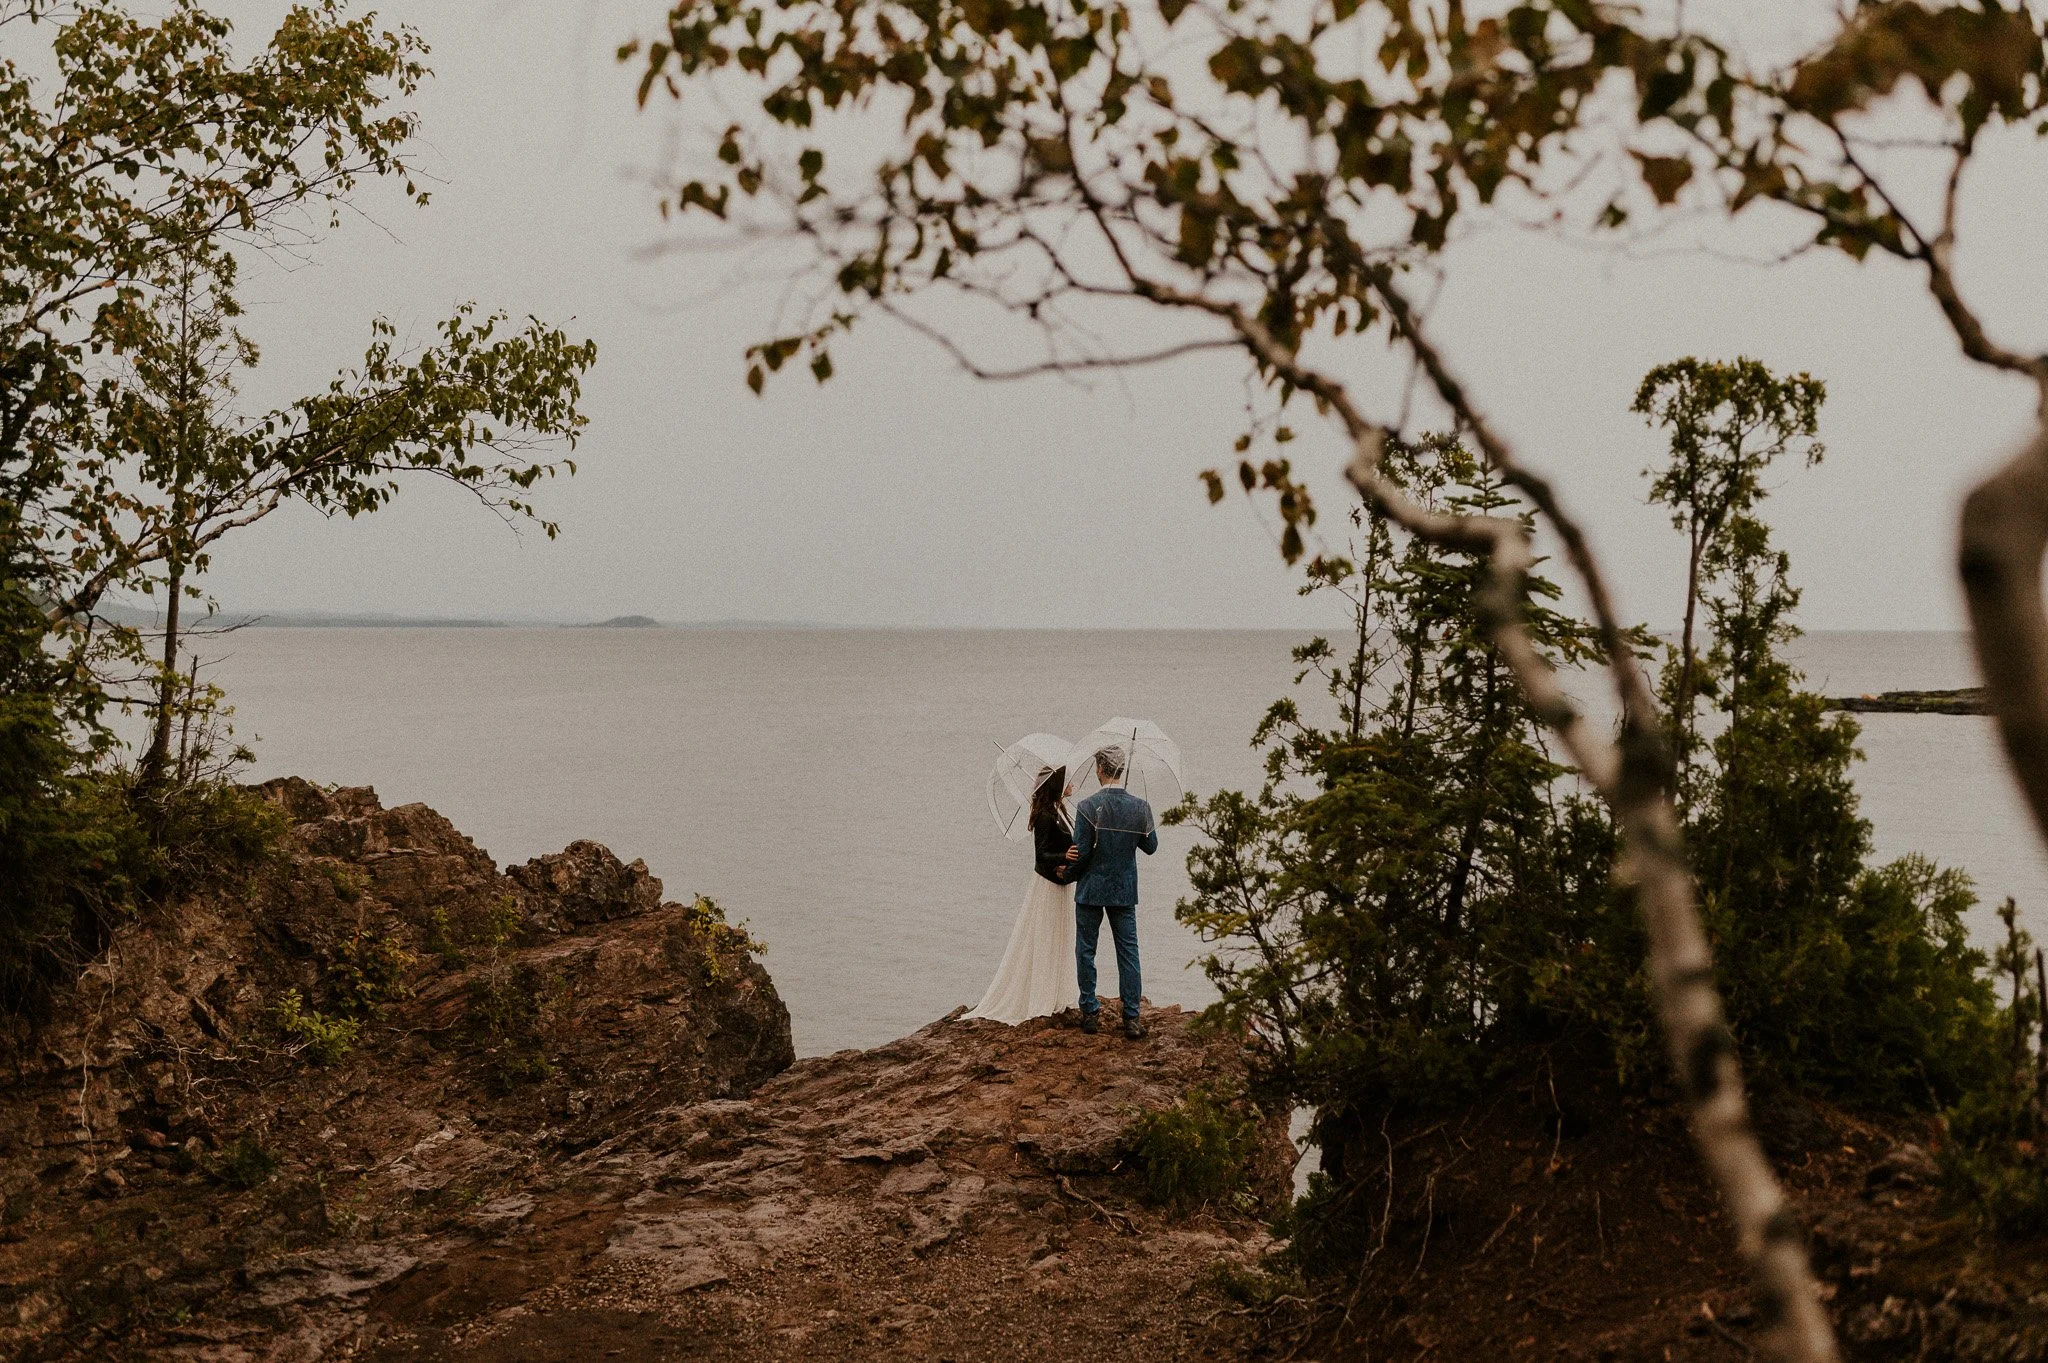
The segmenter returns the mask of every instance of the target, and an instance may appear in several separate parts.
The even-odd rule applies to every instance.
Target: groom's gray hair
[[[1112,747],[1098,750],[1094,758],[1099,777],[1104,780],[1114,780],[1122,777],[1125,769],[1125,757],[1120,749]]]

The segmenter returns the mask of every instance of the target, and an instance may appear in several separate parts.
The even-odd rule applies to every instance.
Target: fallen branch
[[[1094,1214],[1117,1232],[1134,1236],[1139,1233],[1135,1223],[1130,1217],[1106,1208],[1099,1203],[1074,1189],[1065,1174],[1055,1174],[1055,1180],[1060,1191],[1070,1198],[1090,1208]]]

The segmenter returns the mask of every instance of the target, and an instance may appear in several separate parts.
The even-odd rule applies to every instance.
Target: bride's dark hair
[[[1057,808],[1064,791],[1066,767],[1049,770],[1040,780],[1034,791],[1027,828],[1034,831],[1043,817],[1056,817]]]

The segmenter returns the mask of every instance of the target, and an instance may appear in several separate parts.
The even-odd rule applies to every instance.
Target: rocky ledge
[[[1221,1269],[1251,1266],[1271,1243],[1254,1213],[1284,1192],[1291,1151],[1283,1130],[1270,1127],[1256,1161],[1259,1204],[1174,1216],[1144,1203],[1122,1137],[1135,1112],[1172,1106],[1192,1087],[1235,1066],[1229,1048],[1197,1036],[1178,1009],[1150,1012],[1153,1037],[1137,1045],[1044,1018],[1020,1027],[946,1019],[881,1049],[803,1060],[747,1098],[675,1107],[562,1165],[492,1224],[408,1252],[422,1261],[404,1280],[362,1294],[356,1329],[370,1360],[432,1358],[478,1363],[581,1357],[633,1360],[820,1358],[998,1360],[1079,1356],[1242,1357],[1244,1341],[1218,1286]]]
[[[309,1363],[330,1359],[1003,1358],[1115,1347],[1163,1357],[1235,1352],[1238,1323],[1213,1286],[1218,1266],[1252,1261],[1267,1242],[1255,1213],[1284,1192],[1292,1148],[1268,1122],[1245,1205],[1173,1217],[1144,1203],[1122,1142],[1132,1117],[1238,1071],[1235,1048],[1161,1009],[1141,1044],[1042,1021],[1017,1028],[948,1018],[887,1047],[793,1062],[787,1013],[746,937],[707,902],[670,903],[646,867],[587,842],[505,871],[433,810],[288,779],[260,788],[288,825],[279,855],[246,885],[128,925],[47,1018],[0,1031],[0,1357],[29,1360],[182,1359],[197,1363]]]
[[[1946,690],[1905,690],[1827,699],[1825,709],[1857,713],[1926,713],[1956,715],[1983,715],[1989,713],[1983,687]]]

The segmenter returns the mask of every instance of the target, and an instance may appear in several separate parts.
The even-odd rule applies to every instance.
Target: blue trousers
[[[1116,956],[1122,1012],[1126,1019],[1138,1018],[1140,1010],[1141,981],[1135,907],[1076,904],[1076,957],[1080,1008],[1085,1015],[1094,1015],[1098,1010],[1096,955],[1100,929],[1104,916],[1108,917]]]

